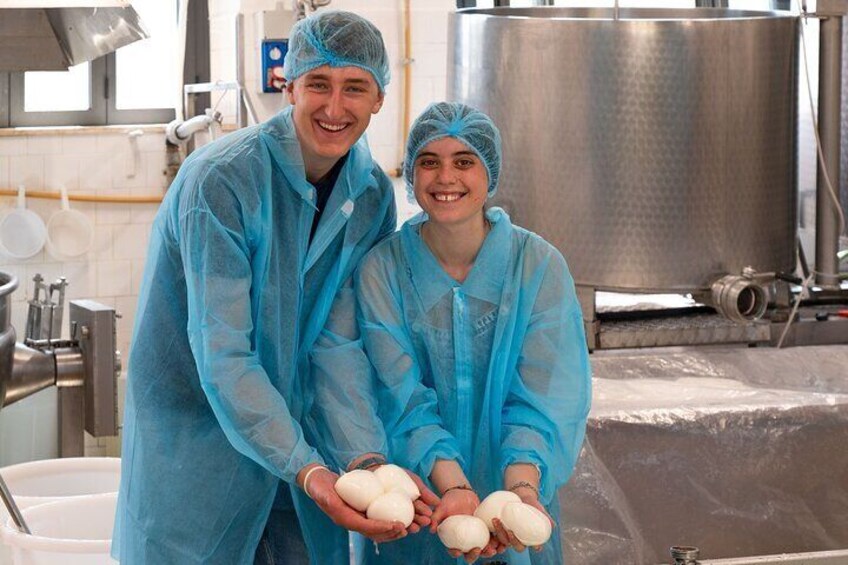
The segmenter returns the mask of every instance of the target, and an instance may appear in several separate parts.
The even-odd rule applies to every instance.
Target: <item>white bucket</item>
[[[110,565],[116,562],[110,556],[111,539],[117,502],[117,492],[66,499],[30,507],[21,512],[33,535],[28,535],[18,531],[10,517],[0,532],[3,541],[11,550],[14,565]]]
[[[21,511],[29,507],[63,499],[105,493],[113,493],[118,491],[120,479],[120,458],[97,457],[83,458],[73,458],[53,459],[23,463],[2,468],[0,472]],[[0,526],[9,517],[4,505],[0,504]]]

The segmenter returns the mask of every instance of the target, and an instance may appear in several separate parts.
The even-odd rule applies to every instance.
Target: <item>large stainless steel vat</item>
[[[613,9],[499,8],[462,10],[452,15],[450,29],[448,97],[477,106],[492,116],[503,133],[505,160],[498,203],[507,208],[515,222],[543,235],[563,251],[578,284],[599,288],[643,291],[704,289],[722,273],[738,273],[748,264],[758,271],[791,271],[795,263],[796,217],[796,111],[797,19],[781,13],[707,9],[688,10],[620,9],[620,20],[613,20]]]

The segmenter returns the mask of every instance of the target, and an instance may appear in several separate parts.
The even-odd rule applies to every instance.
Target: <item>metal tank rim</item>
[[[770,19],[796,19],[800,16],[791,12],[768,10],[745,10],[722,8],[657,8],[625,7],[619,8],[619,19],[614,18],[615,9],[611,7],[569,7],[544,6],[536,7],[465,8],[457,10],[452,16],[476,15],[509,19],[513,20],[578,21],[660,22],[681,22],[744,21]]]
[[[18,281],[17,277],[11,274],[4,272],[0,272],[0,298],[4,297],[9,295],[17,289],[18,285]]]

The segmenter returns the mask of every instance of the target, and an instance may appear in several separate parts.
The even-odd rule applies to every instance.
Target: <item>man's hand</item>
[[[340,476],[324,468],[320,468],[312,472],[306,485],[308,489],[307,493],[315,502],[332,520],[335,524],[346,529],[357,532],[378,543],[393,541],[402,538],[408,533],[401,523],[368,519],[361,513],[346,504],[338,495],[335,490],[335,483]],[[298,483],[302,485],[307,468],[298,473]]]
[[[440,500],[424,483],[418,475],[407,469],[404,470],[417,486],[420,493],[420,498],[413,501],[414,515],[413,521],[407,529],[407,533],[418,533],[422,528],[426,528],[430,523],[430,517],[432,514],[432,507],[438,505]],[[375,453],[367,453],[353,460],[347,469],[356,468],[358,464],[370,458],[382,460],[366,467],[366,471],[374,471],[386,463],[381,454]]]

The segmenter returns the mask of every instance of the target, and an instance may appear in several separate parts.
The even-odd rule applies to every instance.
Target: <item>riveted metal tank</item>
[[[704,289],[724,273],[738,273],[748,265],[761,272],[792,270],[795,264],[796,220],[797,19],[784,13],[710,9],[620,9],[617,20],[613,9],[553,8],[464,9],[451,15],[448,57],[448,98],[468,103],[490,114],[502,131],[505,156],[497,204],[505,206],[516,223],[539,233],[565,254],[577,284],[603,289],[639,291],[684,291]]]

